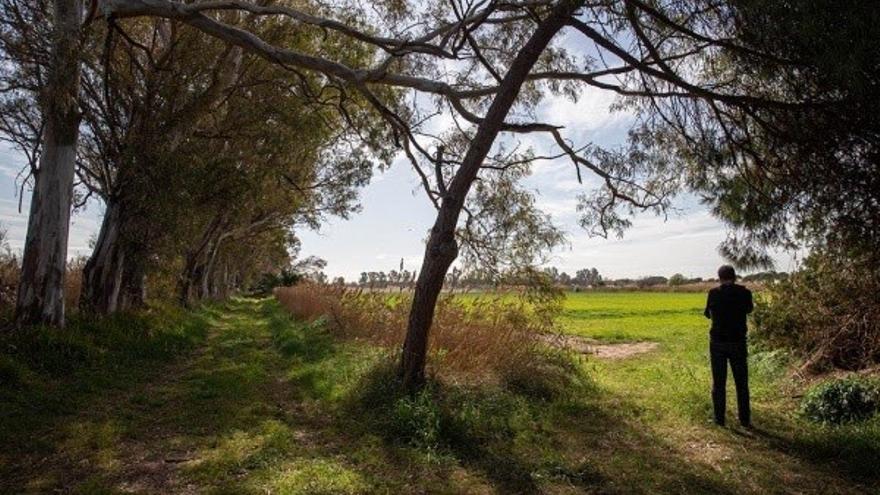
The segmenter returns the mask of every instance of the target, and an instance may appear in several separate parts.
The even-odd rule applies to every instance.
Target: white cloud
[[[611,106],[615,100],[615,96],[612,92],[591,87],[585,87],[579,96],[577,101],[573,102],[567,97],[556,95],[549,96],[541,106],[539,117],[543,120],[564,126],[569,133],[583,133],[587,131],[605,130],[628,126],[634,116],[622,111],[611,111]]]

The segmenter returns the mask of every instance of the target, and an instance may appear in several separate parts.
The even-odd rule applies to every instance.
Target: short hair
[[[737,276],[735,270],[732,266],[728,265],[722,265],[718,270],[718,276],[719,280],[736,280]]]

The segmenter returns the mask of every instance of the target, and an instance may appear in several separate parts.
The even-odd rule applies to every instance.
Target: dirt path
[[[133,384],[129,389],[112,391],[58,425],[55,454],[22,468],[26,493],[88,493],[108,491],[114,493],[203,493],[207,486],[216,486],[215,480],[244,476],[249,455],[257,454],[270,429],[281,431],[285,441],[295,441],[298,448],[322,448],[321,431],[327,422],[311,416],[300,401],[295,400],[285,376],[286,367],[283,357],[273,345],[267,319],[260,316],[261,306],[252,301],[237,301],[210,313],[208,334],[202,345],[193,352],[163,366],[145,383]]]
[[[570,335],[542,334],[540,337],[544,342],[552,346],[571,350],[579,353],[593,355],[599,358],[606,359],[624,359],[653,351],[659,348],[659,343],[646,341],[638,342],[614,343],[603,343],[597,340],[588,338]]]
[[[266,318],[260,318],[260,306],[253,302],[240,301],[231,305],[229,311],[218,312],[206,343],[192,358],[171,367],[158,382],[153,383],[142,393],[152,405],[152,414],[145,414],[147,423],[134,429],[137,434],[119,444],[119,471],[114,476],[118,490],[139,493],[202,493],[217,478],[241,479],[250,473],[249,458],[260,453],[267,436],[258,425],[267,425],[268,429],[284,430],[281,436],[296,443],[296,450],[319,448],[330,442],[322,439],[321,431],[328,424],[321,418],[312,417],[301,402],[295,399],[285,374],[287,368],[285,360],[272,343],[272,337]]]

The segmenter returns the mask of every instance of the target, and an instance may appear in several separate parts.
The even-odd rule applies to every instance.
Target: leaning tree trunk
[[[202,269],[198,283],[198,290],[200,299],[208,299],[212,298],[211,287],[212,278],[214,274],[214,269],[222,238],[220,238],[211,246],[207,261],[206,262]]]
[[[531,69],[554,36],[565,24],[577,7],[583,4],[583,0],[562,0],[541,23],[514,59],[472,141],[460,167],[454,176],[443,200],[427,243],[424,257],[417,281],[402,352],[400,371],[404,385],[411,390],[420,387],[424,382],[429,330],[434,316],[435,308],[447,271],[458,253],[455,231],[467,194],[498,134],[503,128],[505,119]]]
[[[83,270],[83,282],[81,290],[80,303],[81,310],[102,314],[108,314],[117,310],[120,293],[123,282],[123,273],[126,262],[125,251],[122,247],[121,231],[122,225],[122,207],[118,202],[108,199],[105,213],[95,247]]]
[[[178,281],[178,301],[181,306],[187,308],[191,306],[192,300],[192,290],[195,284],[196,277],[198,276],[198,266],[189,262],[188,262]]]
[[[144,242],[133,239],[132,229],[124,212],[129,210],[123,201],[108,199],[106,211],[95,247],[83,270],[83,283],[81,291],[80,306],[82,310],[98,314],[109,314],[117,311],[143,307],[145,297],[146,249]]]
[[[41,137],[42,150],[32,198],[16,306],[16,321],[18,325],[38,324],[64,326],[64,300],[63,295],[76,150],[80,117],[77,101],[80,77],[79,58],[79,36],[82,6],[80,0],[53,0],[54,25],[52,55],[47,84],[41,97],[41,106],[44,129]]]

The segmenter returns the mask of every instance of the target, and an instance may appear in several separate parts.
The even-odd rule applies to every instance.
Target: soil
[[[597,340],[583,337],[568,335],[542,334],[540,339],[552,346],[571,350],[578,353],[594,355],[596,357],[606,359],[623,359],[650,352],[658,348],[659,344],[655,342],[643,341],[637,342],[615,343],[604,343]]]

